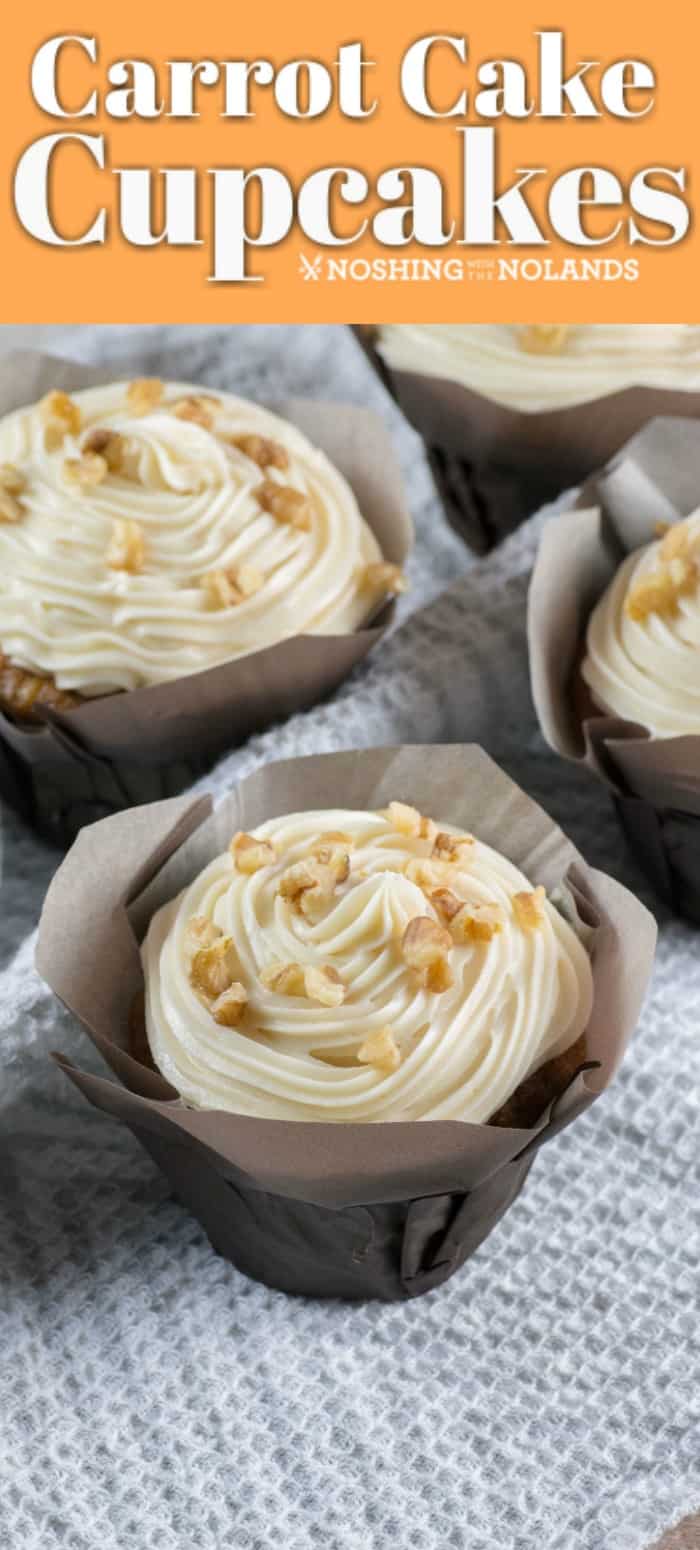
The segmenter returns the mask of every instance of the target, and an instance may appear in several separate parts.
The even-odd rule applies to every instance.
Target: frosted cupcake
[[[404,588],[399,567],[386,563],[346,479],[294,426],[256,405],[224,394],[215,396],[184,385],[147,379],[85,390],[71,398],[59,390],[0,421],[0,706],[19,719],[46,705],[63,711],[95,697],[166,683],[246,656],[297,634],[341,634],[355,631],[386,597]]]
[[[529,413],[568,407],[634,386],[697,391],[700,387],[700,327],[695,325],[637,324],[419,325],[401,324],[382,327],[379,338],[380,353],[392,369],[421,372],[457,382],[508,408]]]
[[[646,727],[654,738],[667,738],[700,733],[700,511],[669,527],[656,541],[628,554],[590,616],[581,674],[598,709]]]
[[[449,520],[471,547],[480,552],[492,547],[546,502],[578,484],[607,462],[634,433],[657,415],[700,418],[700,329],[697,325],[559,324],[403,324],[359,329],[368,354],[425,444]]]
[[[142,948],[147,1035],[154,1064],[188,1104],[267,1119],[348,1122],[451,1120],[516,1124],[532,1123],[585,1059],[584,1034],[592,1008],[592,971],[586,948],[541,887],[534,889],[517,866],[471,835],[432,820],[399,801],[384,811],[330,810],[295,813],[234,835],[228,851],[216,857],[181,894],[154,914]]]

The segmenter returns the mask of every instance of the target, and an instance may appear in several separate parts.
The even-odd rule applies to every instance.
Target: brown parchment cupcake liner
[[[632,435],[656,415],[700,418],[700,392],[633,387],[560,410],[527,413],[509,409],[455,382],[420,373],[392,370],[376,349],[377,328],[373,325],[356,325],[354,330],[380,377],[423,440],[449,523],[476,553],[486,553],[544,504],[567,489],[576,486],[611,458]]]
[[[688,516],[700,503],[700,430],[684,419],[658,418],[637,434],[605,469],[591,477],[581,492],[577,509],[555,518],[545,526],[531,584],[528,608],[528,634],[533,698],[542,730],[550,746],[565,757],[587,764],[608,786],[633,851],[661,897],[674,911],[700,924],[700,734],[657,739],[645,727],[616,716],[581,712],[574,686],[591,611],[627,554],[654,539],[658,521],[672,522]]]
[[[471,1255],[516,1197],[539,1147],[590,1105],[610,1082],[637,1019],[653,959],[655,927],[652,917],[619,883],[588,867],[559,829],[479,748],[450,746],[367,750],[293,760],[256,770],[212,814],[208,799],[179,798],[113,816],[82,832],[50,886],[39,929],[37,969],[81,1022],[119,1081],[86,1074],[62,1059],[67,1074],[95,1106],[130,1126],[209,1234],[214,1247],[246,1273],[288,1292],[331,1297],[404,1299],[445,1281]],[[474,832],[510,857],[535,882],[559,893],[563,906],[590,936],[595,1003],[586,1036],[586,1059],[560,1096],[549,1102],[531,1129],[449,1122],[334,1124],[264,1120],[186,1107],[166,1079],[130,1054],[130,1012],[144,985],[138,948],[153,912],[189,882],[240,828],[250,830],[265,819],[306,807],[381,807],[398,797]]]
[[[380,640],[394,616],[395,604],[389,600],[365,626],[345,635],[299,635],[236,660],[171,682],[90,700],[69,711],[42,710],[42,725],[19,723],[0,713],[0,795],[48,837],[65,846],[85,823],[122,808],[180,792],[227,751],[254,733],[327,697]],[[317,444],[351,484],[362,512],[388,560],[403,566],[412,545],[412,526],[390,438],[379,417],[359,407],[291,399],[269,405]],[[0,362],[0,416],[37,399],[56,385],[69,391],[140,374],[141,362],[95,369],[32,352],[20,352]],[[182,359],[161,362],[163,374],[182,378]]]

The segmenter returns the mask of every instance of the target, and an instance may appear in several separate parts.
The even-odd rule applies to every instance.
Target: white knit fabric
[[[472,1260],[443,1288],[405,1305],[338,1305],[291,1299],[247,1281],[211,1251],[198,1225],[169,1197],[166,1183],[129,1133],[90,1110],[47,1059],[54,1047],[94,1070],[100,1063],[85,1038],[32,973],[33,926],[57,857],[5,812],[0,900],[1,1196],[0,1248],[0,1543],[13,1550],[269,1550],[412,1550],[644,1550],[664,1529],[700,1506],[700,1146],[700,958],[697,932],[663,916],[656,974],[639,1029],[619,1077],[601,1101],[540,1154],[523,1195]],[[320,393],[374,403],[388,416],[404,463],[418,527],[412,606],[464,571],[448,593],[410,619],[330,703],[260,737],[222,763],[209,784],[218,792],[263,760],[325,749],[399,741],[479,740],[565,826],[587,856],[648,896],[599,785],[550,756],[537,731],[528,691],[524,628],[526,579],[539,518],[477,570],[443,523],[419,446],[372,378],[355,343],[338,329],[185,330],[183,370],[238,391]],[[89,357],[135,348],[131,331],[53,330],[49,344]],[[148,342],[162,349],[165,329]]]

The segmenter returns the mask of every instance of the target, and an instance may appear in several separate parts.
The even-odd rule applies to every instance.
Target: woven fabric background
[[[133,1138],[86,1107],[47,1059],[53,1047],[97,1070],[92,1048],[32,973],[33,930],[57,856],[5,812],[0,897],[1,1212],[0,1313],[0,1544],[12,1550],[222,1550],[310,1550],[384,1550],[643,1550],[700,1505],[700,1036],[700,956],[696,931],[662,916],[657,969],[638,1032],[612,1090],[540,1155],[522,1197],[464,1270],[443,1288],[407,1305],[333,1305],[287,1298],[247,1281],[215,1255]],[[339,329],[177,330],[183,374],[262,397],[290,390],[373,403],[391,424],[408,483],[418,536],[403,624],[330,703],[256,739],[224,762],[207,784],[219,792],[262,760],[324,749],[403,741],[478,740],[562,823],[586,855],[649,898],[599,785],[549,755],[537,730],[529,696],[524,630],[526,580],[541,516],[478,568],[443,523],[418,441],[384,395],[350,336]],[[88,357],[159,351],[175,342],[174,330],[5,330],[0,343],[37,343]]]

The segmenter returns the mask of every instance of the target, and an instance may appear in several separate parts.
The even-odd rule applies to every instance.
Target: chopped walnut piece
[[[24,514],[24,509],[17,497],[8,490],[0,489],[0,523],[16,523],[20,521]]]
[[[71,458],[64,461],[63,466],[63,475],[68,482],[82,488],[95,487],[103,481],[108,472],[108,465],[106,460],[100,453],[84,451],[79,458]]]
[[[194,988],[208,998],[215,1000],[233,985],[238,965],[233,941],[230,936],[221,934],[209,944],[198,949],[193,956],[190,968],[190,979]]]
[[[68,434],[77,434],[80,428],[81,416],[79,408],[67,394],[54,389],[45,396],[40,405],[40,410],[45,429],[44,439],[47,450],[54,450],[59,447]]]
[[[421,837],[423,823],[431,821],[423,820],[422,816],[416,808],[398,801],[391,801],[383,814],[386,819],[397,832],[410,837]]]
[[[666,564],[656,568],[630,589],[624,605],[626,614],[635,621],[642,622],[651,614],[673,614],[677,611],[679,599],[695,590],[700,580],[700,571],[692,559],[677,555]]]
[[[221,569],[206,573],[200,579],[200,584],[206,595],[208,605],[212,610],[238,605],[261,589],[265,580],[264,575],[254,566],[242,563],[227,570]]]
[[[129,385],[127,391],[127,401],[129,409],[134,413],[139,415],[148,413],[156,407],[161,402],[164,392],[164,383],[158,378],[141,378],[133,380]]]
[[[435,839],[432,854],[435,859],[447,862],[451,864],[462,863],[467,860],[474,845],[473,835],[454,835],[440,830]]]
[[[215,1021],[222,1026],[235,1027],[240,1021],[248,1001],[248,995],[243,985],[239,981],[235,981],[221,993],[211,1005],[211,1013]]]
[[[482,903],[467,903],[455,895],[448,889],[438,889],[431,894],[431,901],[446,920],[453,941],[460,944],[471,942],[486,942],[503,929],[505,918],[503,909],[496,904]]]
[[[121,570],[135,574],[143,569],[145,558],[145,543],[142,530],[138,523],[131,519],[115,519],[111,537],[106,554],[107,565],[112,569]]]
[[[221,400],[212,395],[203,394],[201,395],[188,395],[166,406],[177,418],[196,424],[205,429],[212,429],[215,410],[220,406]]]
[[[311,847],[311,855],[319,862],[331,870],[338,885],[346,881],[350,873],[350,852],[353,842],[347,835],[329,833],[320,836]]]
[[[114,472],[120,468],[122,458],[125,448],[125,439],[121,434],[105,428],[96,428],[84,438],[82,445],[83,454],[93,453],[102,457],[106,463],[109,471]]]
[[[682,521],[675,523],[667,528],[660,546],[660,554],[663,561],[669,562],[677,558],[683,558],[687,556],[690,548],[690,535],[687,523]]]
[[[512,898],[513,909],[516,919],[521,928],[527,931],[535,929],[542,925],[545,919],[545,907],[546,893],[544,887],[540,885],[532,892],[524,891],[516,893]]]
[[[262,469],[274,467],[281,471],[287,470],[289,463],[289,456],[285,448],[278,441],[253,433],[245,433],[231,437],[231,443],[247,457]]]
[[[262,969],[259,976],[260,982],[264,988],[277,994],[291,996],[305,996],[305,976],[303,964],[292,963],[272,963]]]
[[[16,466],[10,463],[0,463],[0,490],[15,496],[20,495],[26,488],[26,477]]]
[[[403,867],[404,875],[413,883],[424,891],[435,888],[451,874],[451,869],[446,862],[413,857]]]
[[[185,937],[186,945],[190,951],[195,952],[200,948],[210,946],[223,935],[219,927],[206,916],[192,916],[185,927]]]
[[[401,1062],[401,1055],[391,1027],[387,1026],[369,1035],[360,1047],[357,1053],[357,1058],[360,1063],[371,1065],[387,1073],[391,1073],[398,1069]]]
[[[428,916],[418,916],[409,921],[402,938],[401,949],[405,962],[417,975],[424,988],[439,993],[449,988],[454,983],[448,962],[453,943],[448,932]]]
[[[238,831],[234,836],[229,848],[236,869],[242,873],[251,874],[263,868],[274,864],[277,859],[277,854],[272,844],[243,831]]]
[[[369,563],[361,573],[360,584],[363,589],[379,594],[397,596],[408,591],[409,583],[404,573],[398,565],[389,562],[381,561]]]
[[[311,529],[312,513],[311,504],[307,496],[290,486],[283,485],[271,480],[266,480],[253,491],[261,507],[277,521],[286,524],[299,531],[307,531]]]
[[[281,876],[279,890],[281,897],[290,899],[305,916],[311,917],[330,902],[334,894],[336,883],[336,878],[332,868],[313,858],[308,858],[293,864]]]
[[[324,1006],[333,1007],[341,1005],[345,999],[347,990],[340,976],[332,966],[328,965],[321,967],[309,966],[305,968],[304,976],[305,986],[305,993],[308,998]]]
[[[561,353],[572,325],[554,324],[532,324],[519,326],[518,339],[519,348],[527,353],[552,355]]]

